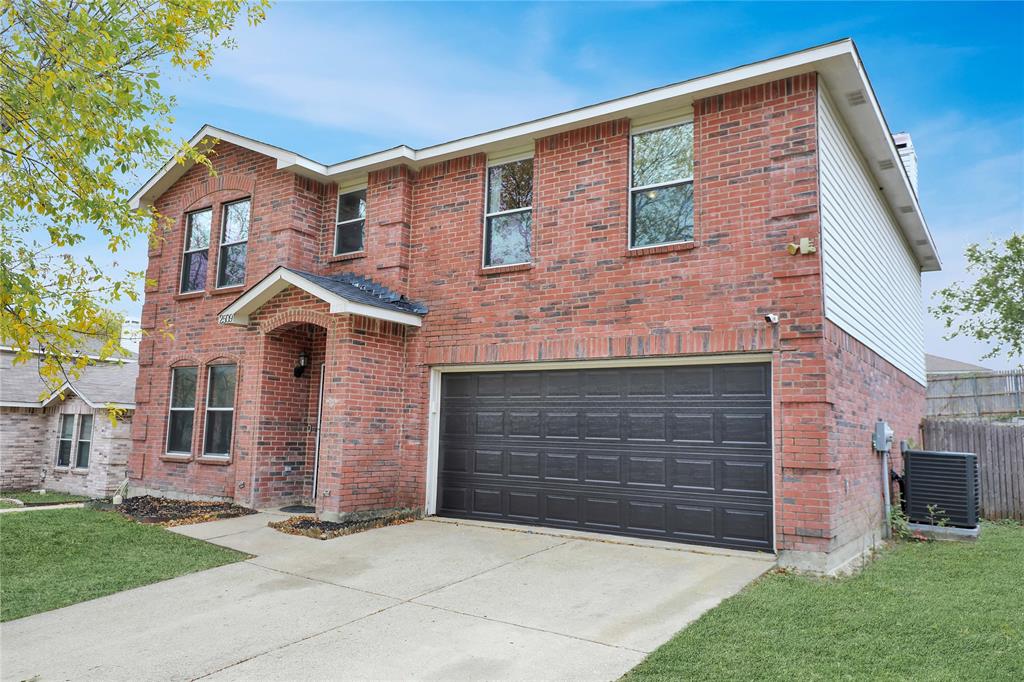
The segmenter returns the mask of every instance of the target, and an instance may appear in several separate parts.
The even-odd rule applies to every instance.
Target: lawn
[[[197,571],[245,559],[244,554],[173,533],[161,527],[138,524],[115,513],[83,509],[59,509],[0,514],[0,621],[7,621]]]
[[[40,493],[28,491],[5,491],[0,494],[0,498],[11,498],[19,500],[27,504],[57,504],[79,502],[83,502],[89,499],[88,497],[59,492],[48,491],[44,493]]]
[[[899,545],[885,551],[857,576],[841,579],[823,579],[777,573],[766,575],[710,612],[662,646],[623,679],[631,682],[646,679],[701,680],[831,680],[835,679],[952,680],[1024,680],[1024,526],[987,523],[976,543],[944,542]]]

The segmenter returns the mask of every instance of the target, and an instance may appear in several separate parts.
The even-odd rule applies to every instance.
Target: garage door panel
[[[443,375],[439,496],[441,514],[465,517],[506,518],[517,522],[594,530],[731,547],[770,549],[772,524],[771,406],[768,365],[689,366]]]
[[[719,491],[726,493],[737,493],[770,496],[771,492],[771,470],[770,463],[761,461],[723,460],[718,462],[720,474]]]

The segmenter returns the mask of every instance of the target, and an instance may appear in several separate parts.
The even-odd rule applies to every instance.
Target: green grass
[[[185,574],[245,559],[245,554],[173,533],[161,527],[138,524],[115,513],[81,509],[59,509],[0,514],[0,621],[6,621],[57,608]]]
[[[778,573],[767,575],[712,610],[653,653],[623,679],[632,682],[645,679],[700,680],[816,680],[850,679],[899,680],[1024,680],[1024,527],[1012,523],[987,523],[978,542],[938,542],[900,545],[885,551],[858,575],[841,579],[824,579]]]
[[[21,506],[11,502],[0,500],[0,509],[16,508]]]
[[[29,504],[43,503],[52,504],[57,504],[89,501],[89,497],[59,492],[49,491],[45,493],[40,493],[28,491],[5,491],[0,493],[0,497],[16,499]]]

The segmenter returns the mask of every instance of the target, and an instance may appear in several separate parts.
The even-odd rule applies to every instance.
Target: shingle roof
[[[936,355],[926,354],[926,373],[933,373],[979,372],[985,372],[990,371],[988,368]]]
[[[112,403],[119,405],[133,405],[136,379],[138,374],[138,364],[133,362],[104,361],[83,368],[79,378],[70,381],[70,389],[89,403],[96,406]],[[0,351],[0,404],[22,403],[42,406],[42,402],[52,391],[38,375],[38,357],[16,365],[12,362],[16,354],[10,351]]]
[[[390,310],[421,315],[428,313],[426,305],[411,301],[403,296],[367,278],[351,273],[343,273],[331,276],[319,275],[307,272],[284,268],[350,301]]]

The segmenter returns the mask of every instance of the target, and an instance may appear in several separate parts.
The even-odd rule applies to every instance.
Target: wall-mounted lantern
[[[306,351],[302,351],[298,358],[297,364],[293,371],[295,377],[298,378],[302,376],[309,363],[309,355]]]

